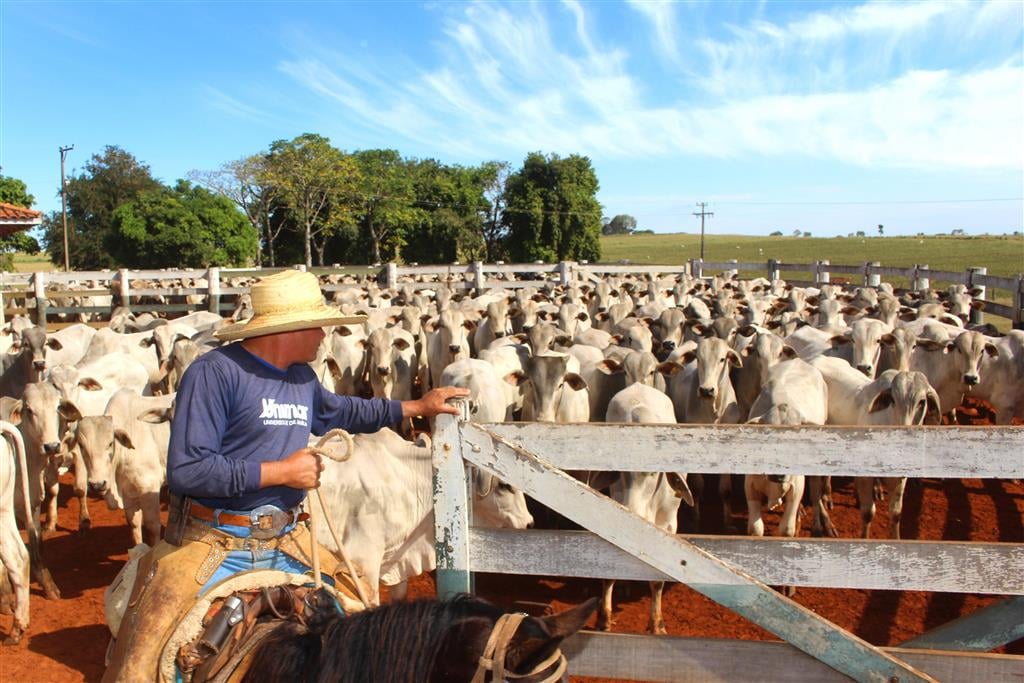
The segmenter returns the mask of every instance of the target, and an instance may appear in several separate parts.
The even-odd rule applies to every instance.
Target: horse
[[[486,601],[463,594],[449,601],[426,600],[392,603],[347,617],[335,609],[315,611],[305,624],[286,621],[263,639],[253,654],[242,683],[338,682],[343,683],[479,683],[512,679],[525,682],[568,681],[565,659],[558,648],[563,639],[579,630],[596,610],[599,601],[596,597],[553,616],[535,617],[507,611]]]

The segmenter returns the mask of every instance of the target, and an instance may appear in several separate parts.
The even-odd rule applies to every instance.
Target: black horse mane
[[[478,616],[492,622],[504,611],[484,601],[466,595],[444,602],[429,600],[392,604],[346,617],[334,610],[321,610],[304,626],[290,621],[283,625],[261,643],[242,683],[308,682],[327,681],[343,683],[416,683],[428,681],[438,656],[445,644],[445,639],[459,623]]]

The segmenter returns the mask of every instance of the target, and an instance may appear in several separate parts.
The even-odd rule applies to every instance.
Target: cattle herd
[[[989,402],[1000,425],[1024,417],[1024,330],[1002,334],[968,324],[973,294],[960,285],[941,291],[900,292],[891,287],[793,286],[779,280],[608,275],[596,282],[561,284],[537,279],[483,291],[429,277],[407,277],[389,290],[370,280],[331,281],[330,300],[345,313],[364,313],[367,322],[330,329],[312,366],[325,386],[338,393],[409,400],[430,386],[455,385],[468,388],[471,421],[502,421],[820,425],[936,425],[969,395]],[[11,643],[27,629],[29,568],[50,599],[60,595],[43,562],[42,537],[57,524],[58,475],[71,470],[80,507],[79,529],[89,529],[89,494],[124,512],[135,545],[160,539],[160,500],[175,393],[182,373],[193,359],[219,345],[212,333],[223,323],[252,315],[246,294],[228,319],[201,311],[171,320],[115,307],[106,327],[79,323],[52,333],[17,315],[0,330],[0,419],[15,425],[24,444],[26,491],[11,440],[0,444],[0,557],[7,572],[6,601],[15,614]],[[400,597],[406,579],[435,568],[430,445],[425,425],[407,421],[375,434],[355,437],[355,456],[347,463],[328,461],[320,490],[350,556],[373,588],[372,601],[379,602],[379,583]],[[700,510],[705,478],[694,472],[630,473],[580,476],[659,528],[675,533],[681,504]],[[779,535],[795,535],[800,504],[812,507],[814,534],[836,535],[829,513],[830,481],[820,477],[748,475],[743,478],[749,534],[764,534],[763,509],[782,507]],[[475,524],[522,529],[534,523],[522,492],[480,471],[472,473]],[[868,538],[877,499],[888,497],[890,538],[898,538],[905,479],[857,481],[863,537]],[[720,476],[717,485],[725,528],[732,527],[731,476]],[[664,633],[659,584],[653,584],[650,630]],[[599,624],[608,629],[612,614],[612,582],[607,582]],[[28,553],[16,522],[28,530]],[[335,545],[325,529],[322,544]]]

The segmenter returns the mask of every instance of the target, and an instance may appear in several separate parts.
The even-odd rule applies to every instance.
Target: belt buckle
[[[276,537],[288,522],[288,513],[272,505],[264,505],[250,511],[250,537],[263,540]]]

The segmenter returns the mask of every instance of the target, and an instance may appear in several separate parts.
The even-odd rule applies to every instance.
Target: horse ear
[[[577,606],[554,615],[540,618],[553,638],[563,639],[577,632],[596,611],[599,603],[599,598],[593,597]]]

